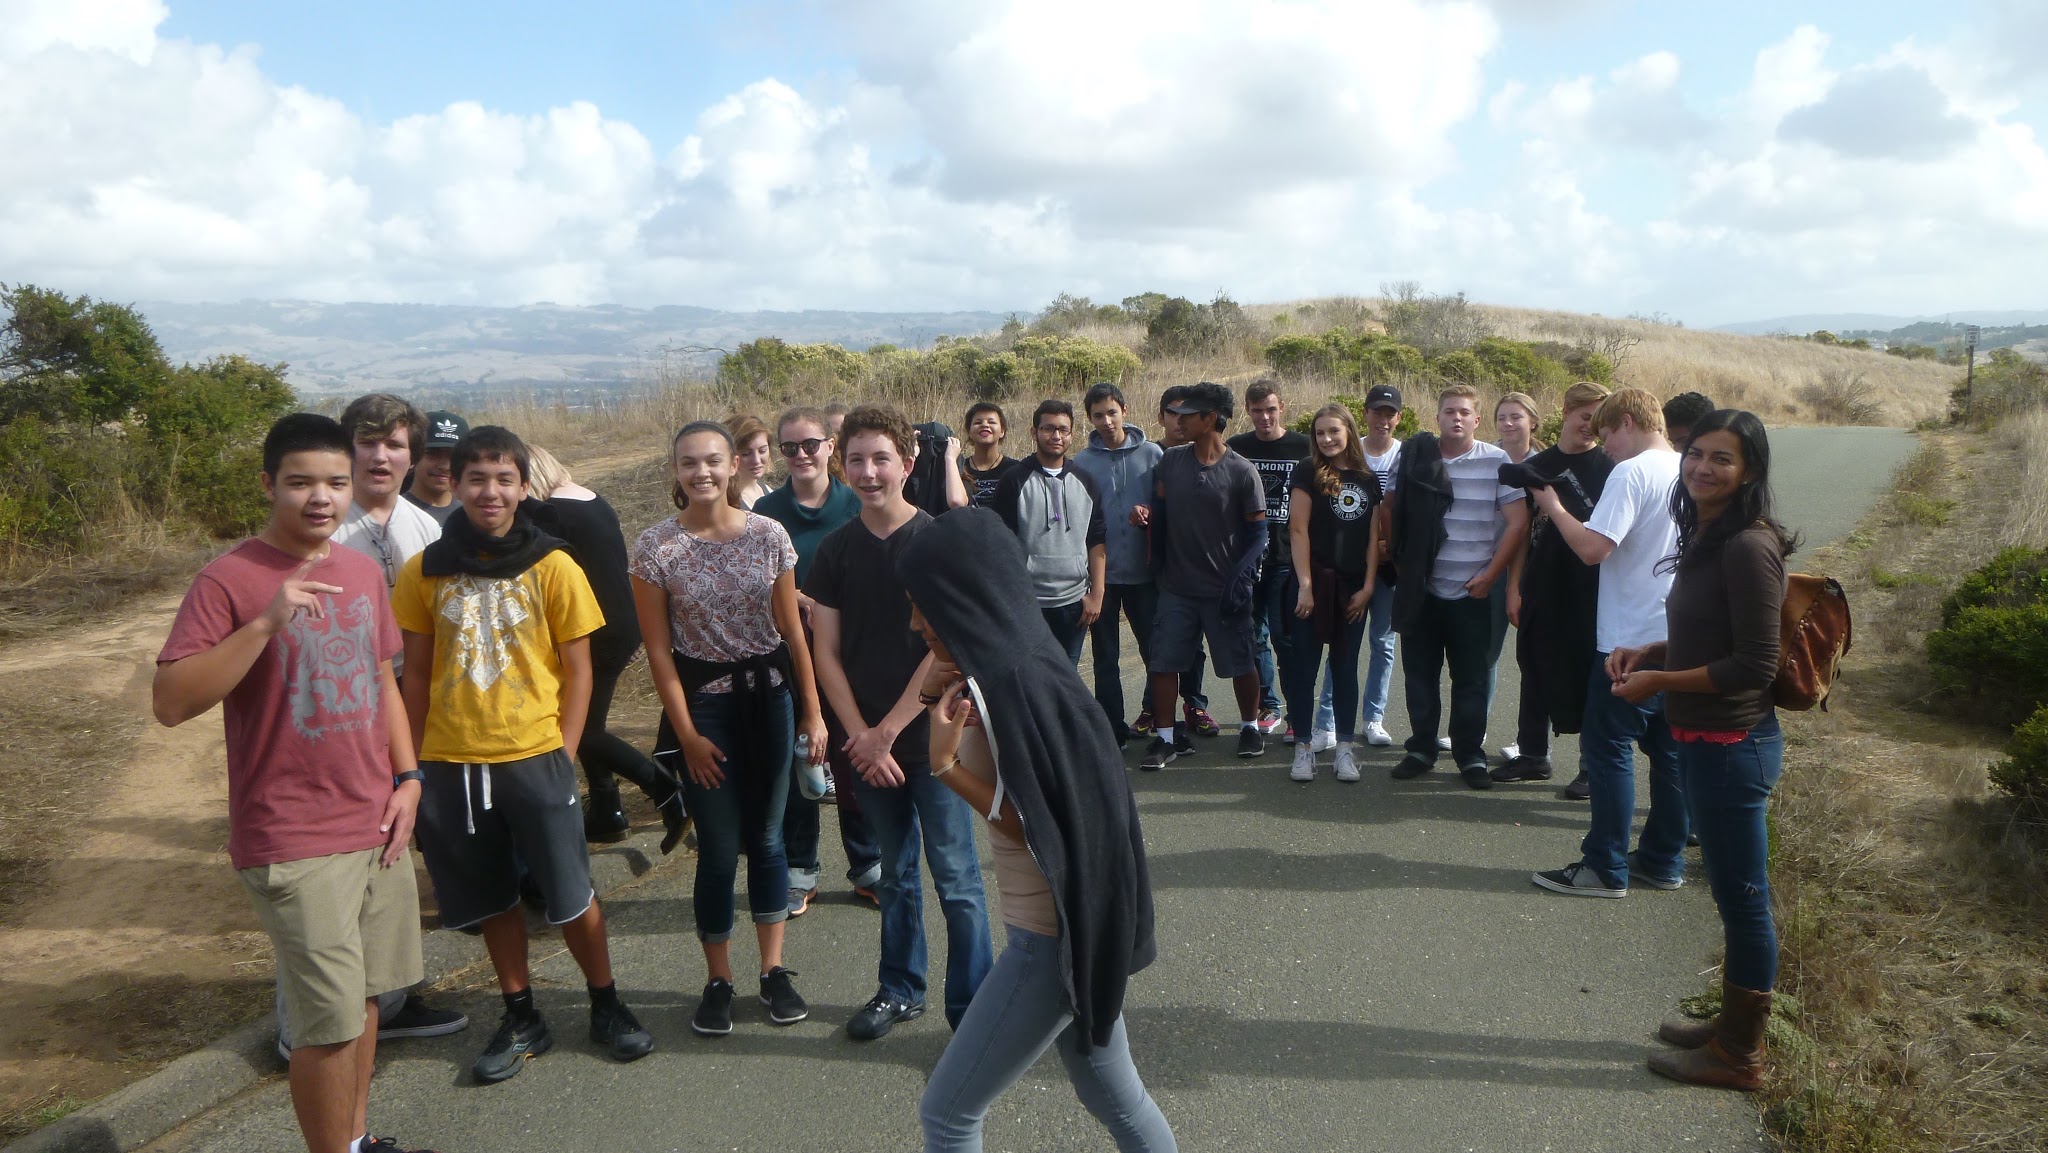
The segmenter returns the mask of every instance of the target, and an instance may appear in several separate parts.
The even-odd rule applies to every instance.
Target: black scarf
[[[462,510],[449,517],[438,540],[424,548],[422,555],[422,575],[436,577],[462,574],[501,579],[518,577],[554,551],[568,549],[567,543],[540,530],[524,501],[515,512],[514,522],[504,536],[492,537],[478,530]]]
[[[1019,538],[990,510],[967,506],[939,517],[907,545],[897,560],[897,577],[990,706],[989,731],[1003,789],[1021,817],[1025,840],[1047,880],[1057,912],[1066,991],[1083,1035],[1095,1046],[1105,1046],[1120,1015],[1128,977],[1155,959],[1154,907],[1140,825],[1120,751],[1104,713],[1048,629],[1037,607]]]

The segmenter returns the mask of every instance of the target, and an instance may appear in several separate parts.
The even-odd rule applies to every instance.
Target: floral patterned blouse
[[[772,593],[777,578],[796,564],[797,554],[784,527],[773,520],[748,511],[742,531],[729,541],[709,541],[688,532],[672,517],[646,529],[636,540],[629,569],[632,575],[667,592],[672,647],[687,657],[710,662],[732,662],[774,651],[784,641],[773,618]],[[700,691],[716,693],[733,691],[730,675],[705,684]]]

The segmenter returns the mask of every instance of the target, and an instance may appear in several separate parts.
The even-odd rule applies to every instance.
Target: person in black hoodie
[[[1174,1136],[1131,1061],[1121,1010],[1129,975],[1149,965],[1156,955],[1152,896],[1138,817],[1111,725],[1039,616],[1021,546],[995,514],[965,508],[940,518],[908,544],[896,564],[913,606],[912,620],[936,658],[919,696],[932,711],[932,773],[988,819],[1006,931],[1006,948],[981,986],[929,1081],[920,1109],[928,1150],[980,1150],[982,1125],[991,1104],[1055,1043],[1083,1104],[1109,1128],[1121,1151],[1175,1151]]]

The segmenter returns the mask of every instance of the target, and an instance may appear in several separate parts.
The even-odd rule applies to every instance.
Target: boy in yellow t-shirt
[[[592,684],[588,637],[604,623],[593,592],[563,543],[541,532],[519,506],[527,495],[529,456],[523,441],[501,426],[475,428],[451,452],[459,514],[449,517],[441,539],[407,561],[391,597],[410,671],[402,687],[424,779],[417,826],[445,925],[482,930],[507,1009],[501,1025],[472,1069],[479,1082],[504,1081],[553,1044],[531,992],[525,920],[519,893],[521,865],[542,892],[548,922],[558,925],[589,986],[592,1040],[624,1062],[650,1053],[653,1039],[620,1000],[612,979],[605,924],[591,884],[575,772],[568,752],[580,740]]]

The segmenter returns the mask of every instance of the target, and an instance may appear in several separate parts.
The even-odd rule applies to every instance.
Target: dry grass
[[[2012,486],[2006,495],[2010,510],[2001,540],[2006,544],[2036,547],[2048,546],[2048,409],[2036,408],[2006,423],[1999,431],[1999,440],[2018,457],[2018,466],[2010,479]]]
[[[92,550],[63,559],[19,554],[0,566],[0,642],[25,639],[116,614],[138,597],[180,586],[223,546],[195,531],[168,533],[159,523],[139,522],[104,529]]]
[[[77,831],[94,812],[99,793],[130,757],[142,723],[111,709],[98,697],[13,676],[0,679],[0,732],[6,733],[6,757],[0,757],[0,875],[8,879],[0,888],[0,926],[38,891],[49,866],[48,850]]]
[[[1790,716],[1786,773],[1773,807],[1773,876],[1785,964],[1779,986],[1799,999],[1811,1045],[1780,1050],[1766,1106],[1769,1126],[1786,1148],[1802,1151],[2038,1150],[2048,1138],[2048,846],[2010,820],[2010,808],[1987,792],[1984,770],[2002,736],[1946,718],[1931,702],[1920,642],[1937,623],[1942,592],[1993,552],[2009,531],[2009,476],[2023,465],[2016,444],[1956,435],[1934,438],[1896,476],[1894,496],[1847,542],[1797,566],[1834,573],[1848,586],[1863,641],[1852,654],[1832,712]],[[1915,501],[1954,503],[1944,526],[1929,525],[1909,512]]]

